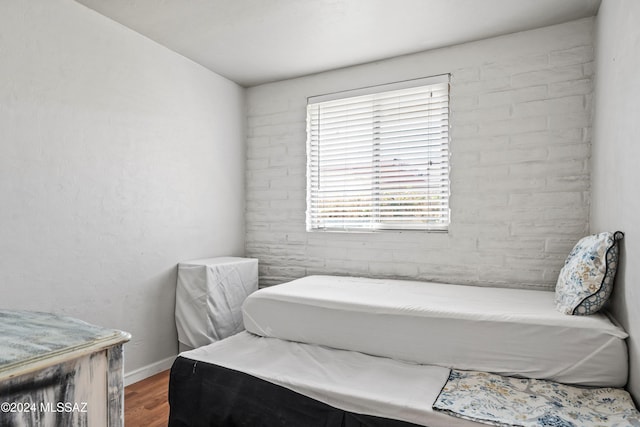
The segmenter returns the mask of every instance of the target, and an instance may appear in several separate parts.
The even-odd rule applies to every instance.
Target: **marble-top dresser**
[[[123,344],[130,339],[130,334],[116,330],[103,328],[74,319],[48,313],[7,310],[0,310],[0,426],[39,426],[49,427],[68,426],[115,427],[124,425],[123,366]]]

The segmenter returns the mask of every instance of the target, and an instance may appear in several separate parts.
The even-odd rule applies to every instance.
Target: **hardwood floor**
[[[169,370],[167,370],[129,386],[125,387],[125,427],[136,427],[140,426],[149,427],[166,427],[168,423],[169,408],[168,401],[168,396]]]

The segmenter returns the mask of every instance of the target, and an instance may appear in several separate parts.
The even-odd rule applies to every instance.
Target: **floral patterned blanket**
[[[640,412],[636,409],[630,396],[625,390],[612,388],[586,388],[571,386],[543,380],[513,378],[481,372],[452,370],[446,384],[434,404],[434,409],[445,412],[450,415],[494,426],[555,427],[640,427]]]

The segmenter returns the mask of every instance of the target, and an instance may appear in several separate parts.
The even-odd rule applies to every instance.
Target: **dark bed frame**
[[[170,370],[169,401],[170,406],[169,427],[347,427],[420,427],[407,422],[359,414],[341,410],[290,390],[286,388],[252,376],[248,374],[223,367],[178,356]]]

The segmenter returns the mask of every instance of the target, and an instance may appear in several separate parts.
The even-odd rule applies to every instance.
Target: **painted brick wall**
[[[593,18],[549,27],[270,84],[253,87],[247,90],[247,152],[246,255],[260,259],[260,285],[272,285],[310,274],[332,274],[419,279],[474,284],[552,289],[563,262],[575,241],[588,232],[590,185],[589,166],[593,55]],[[306,188],[306,97],[315,95],[433,75],[451,72],[451,225],[448,233],[402,232],[354,233],[305,232]]]

